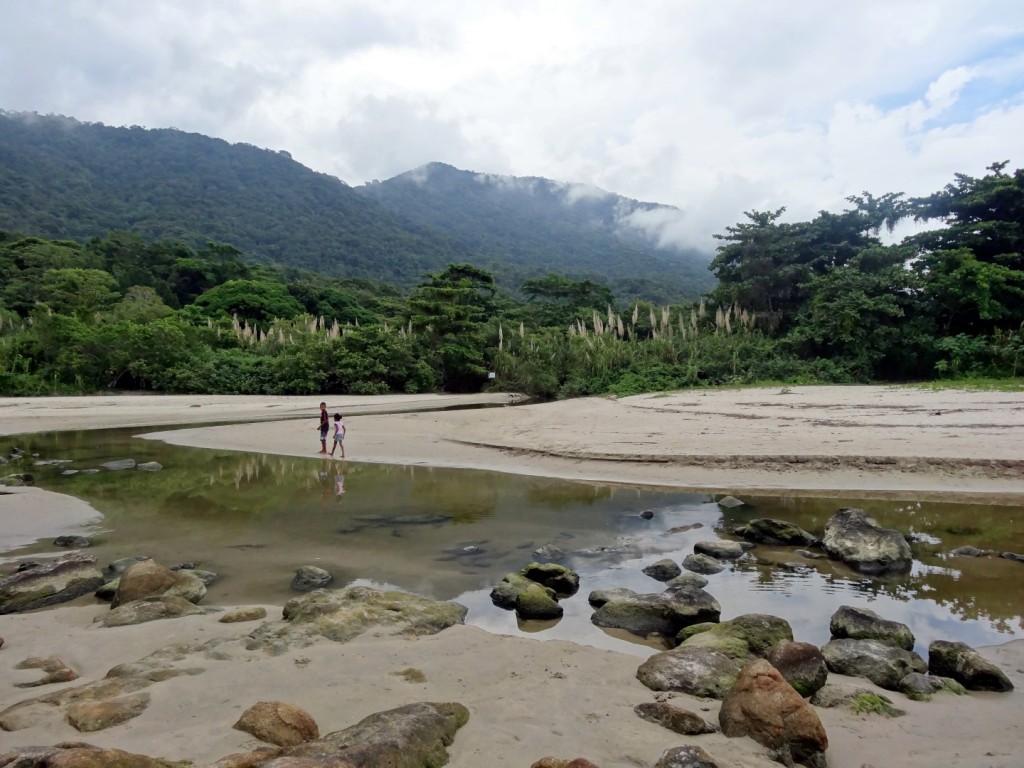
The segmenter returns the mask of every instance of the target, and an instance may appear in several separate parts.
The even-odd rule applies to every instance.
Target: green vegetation
[[[117,128],[60,117],[0,112],[0,229],[83,243],[115,231],[128,231],[144,238],[203,249],[208,242],[229,243],[251,261],[314,271],[321,274],[382,281],[410,290],[425,272],[441,271],[448,263],[472,262],[487,269],[505,290],[516,292],[524,281],[554,272],[582,280],[613,281],[615,294],[624,300],[639,297],[660,302],[694,299],[714,285],[706,267],[709,255],[663,248],[634,228],[620,226],[619,212],[659,213],[670,209],[607,194],[599,199],[566,200],[565,186],[543,179],[528,180],[536,195],[504,183],[481,184],[479,175],[444,166],[429,185],[416,185],[400,178],[356,189],[331,176],[315,172],[294,161],[289,154],[170,129]]]
[[[854,714],[875,714],[891,718],[906,715],[905,711],[895,707],[887,697],[871,693],[862,693],[852,698],[849,707]]]
[[[781,212],[747,214],[747,221],[727,229],[711,267],[720,282],[705,298],[689,303],[616,302],[610,285],[551,273],[527,279],[511,294],[487,270],[462,260],[422,274],[418,285],[407,291],[364,278],[344,278],[252,263],[234,246],[147,239],[120,231],[82,243],[0,233],[0,394],[27,395],[123,388],[175,392],[282,394],[474,391],[486,386],[493,371],[495,386],[548,398],[675,390],[683,387],[767,383],[777,386],[816,382],[927,381],[1019,389],[1024,353],[1024,172],[996,163],[982,179],[960,176],[940,193],[923,198],[860,196],[841,214],[821,213],[812,222],[782,223]],[[877,237],[880,229],[908,216],[935,223],[937,228],[887,246]]]

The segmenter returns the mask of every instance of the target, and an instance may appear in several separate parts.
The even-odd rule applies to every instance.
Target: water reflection
[[[911,626],[922,650],[934,638],[958,639],[973,644],[996,643],[1024,635],[1024,593],[1017,589],[1024,565],[1000,558],[949,557],[949,551],[966,543],[984,549],[1024,552],[1022,508],[850,499],[752,498],[747,507],[722,511],[704,495],[647,491],[494,473],[191,449],[132,438],[132,431],[114,430],[10,438],[41,459],[70,459],[65,465],[30,467],[41,486],[87,499],[105,516],[93,530],[93,551],[101,565],[121,557],[144,553],[166,564],[191,561],[222,576],[211,587],[207,603],[284,602],[295,567],[310,563],[330,570],[339,585],[365,580],[464,603],[470,609],[468,621],[495,632],[565,639],[646,655],[653,645],[593,627],[586,594],[597,588],[625,587],[644,593],[662,589],[640,569],[664,556],[680,561],[699,540],[725,534],[754,517],[778,517],[819,534],[827,518],[840,506],[861,506],[885,525],[927,535],[913,545],[916,561],[909,575],[869,579],[831,561],[798,555],[795,548],[759,546],[750,557],[709,578],[708,590],[721,601],[724,619],[748,612],[770,612],[789,619],[798,639],[820,644],[828,639],[828,618],[841,603],[859,604]],[[582,575],[581,592],[562,602],[566,614],[559,622],[525,623],[490,604],[489,589],[507,572],[521,569],[541,546]],[[124,458],[162,463],[163,471],[81,472],[107,461]],[[20,556],[53,551],[46,541],[11,552]],[[0,532],[0,551],[11,548]]]

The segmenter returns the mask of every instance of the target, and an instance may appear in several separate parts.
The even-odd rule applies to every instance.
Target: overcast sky
[[[178,129],[290,152],[297,161],[355,185],[440,160],[468,170],[587,183],[638,199],[675,205],[685,211],[680,235],[697,245],[741,219],[744,210],[788,207],[790,218],[808,218],[821,209],[840,210],[845,197],[862,191],[925,194],[942,188],[957,171],[980,176],[994,160],[1024,166],[1024,2],[1017,0],[765,0],[335,0],[0,0],[5,31],[0,47],[0,109],[69,115],[84,121]]]

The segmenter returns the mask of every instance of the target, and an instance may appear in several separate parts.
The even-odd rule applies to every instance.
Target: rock
[[[205,611],[182,597],[165,595],[147,597],[121,604],[112,610],[100,620],[100,625],[106,627],[114,627],[138,624],[156,620],[174,618],[205,613]]]
[[[557,546],[552,544],[546,544],[533,551],[533,555],[544,560],[554,561],[562,558],[566,555],[563,550]]]
[[[908,571],[912,563],[912,553],[909,545],[900,532],[882,527],[861,509],[844,508],[839,510],[826,522],[821,546],[830,556],[843,562],[860,572],[872,574],[894,571]]]
[[[698,735],[716,732],[718,729],[693,712],[665,701],[643,703],[635,706],[633,711],[642,719],[654,723],[674,732],[685,735]]]
[[[707,555],[718,560],[725,560],[738,559],[745,553],[746,549],[741,543],[727,540],[706,540],[695,543],[693,548],[696,555]]]
[[[109,471],[118,471],[136,468],[136,462],[132,459],[124,459],[122,460],[116,460],[100,464],[100,467]]]
[[[121,579],[118,577],[101,585],[95,592],[94,595],[97,599],[103,600],[107,602],[111,602],[115,595]]]
[[[579,588],[579,576],[575,571],[555,563],[539,563],[533,562],[524,567],[520,573],[528,579],[538,583],[553,590],[558,597],[567,597],[575,594]]]
[[[740,668],[733,659],[719,652],[703,647],[691,647],[681,646],[671,650],[655,654],[643,662],[637,670],[637,678],[647,687],[656,691],[675,691],[706,698],[722,698],[734,684]]]
[[[558,603],[554,596],[554,591],[538,583],[534,582],[517,594],[515,609],[518,616],[525,620],[546,620],[562,618],[563,609]]]
[[[89,547],[91,543],[89,539],[81,536],[66,535],[55,538],[53,542],[53,546],[71,548],[85,548]]]
[[[640,512],[638,516],[642,519],[647,520],[653,519],[654,515],[653,511],[649,509],[645,509]]]
[[[717,600],[708,593],[698,587],[680,587],[661,594],[642,594],[609,600],[597,609],[592,616],[592,621],[596,626],[624,629],[636,635],[645,636],[656,634],[669,638],[675,637],[683,627],[707,621],[717,622],[722,609]]]
[[[905,536],[906,540],[912,544],[939,545],[943,542],[941,539],[931,534],[923,532],[908,532]]]
[[[876,640],[838,639],[828,642],[821,650],[829,671],[850,676],[867,678],[880,687],[890,690],[897,690],[900,681],[910,672],[924,672],[928,668],[922,658],[915,653]]]
[[[221,623],[235,623],[259,620],[266,618],[267,614],[266,609],[260,606],[247,606],[245,607],[237,607],[226,612],[217,620]]]
[[[830,630],[833,638],[872,639],[910,651],[914,649],[915,639],[913,634],[907,625],[898,622],[884,619],[874,612],[865,608],[843,605],[832,615],[830,622]]]
[[[832,683],[828,683],[811,697],[810,702],[815,706],[826,708],[844,707],[857,714],[875,714],[889,718],[902,716],[906,714],[903,710],[896,708],[888,698],[869,689]]]
[[[747,664],[740,672],[735,684],[722,701],[719,718],[723,734],[729,737],[747,736],[772,751],[777,760],[790,766],[793,762],[811,766],[827,766],[824,755],[828,747],[828,738],[817,714],[770,663],[761,658]]]
[[[119,559],[114,561],[106,566],[104,570],[104,575],[109,579],[120,576],[127,568],[139,562],[145,561],[151,559],[147,556],[143,555],[137,555]]]
[[[0,478],[0,486],[20,487],[34,484],[34,476],[30,473],[14,473]]]
[[[0,755],[0,766],[8,766],[12,768],[94,768],[108,767],[125,768],[181,768],[181,763],[130,753],[117,749],[107,749],[76,742],[64,742],[50,747],[20,747]]]
[[[689,554],[682,562],[682,567],[689,571],[696,573],[709,575],[721,572],[726,567],[714,558],[704,554]]]
[[[613,588],[611,589],[605,589],[593,590],[588,596],[588,602],[592,607],[597,608],[614,599],[620,599],[636,597],[637,593],[631,590],[624,588]]]
[[[819,542],[817,537],[789,522],[770,518],[758,518],[750,521],[745,525],[734,528],[733,533],[749,541],[773,545],[800,546],[816,546]]]
[[[173,568],[170,570],[176,570],[178,573],[193,577],[199,580],[203,585],[207,587],[211,584],[218,578],[218,574],[211,571],[199,569],[194,568],[183,568],[177,569]]]
[[[306,711],[294,705],[278,701],[260,701],[248,708],[232,727],[250,734],[260,740],[279,746],[287,747],[318,739],[320,735],[317,723]]]
[[[1024,554],[1020,554],[1012,552],[1003,552],[1000,557],[1019,562],[1024,562]]]
[[[46,673],[41,679],[30,682],[16,684],[16,687],[23,688],[35,687],[55,683],[69,682],[76,679],[80,676],[61,660],[52,656],[47,657],[30,657],[17,664],[14,668],[19,670],[34,669],[40,669]]]
[[[142,713],[149,705],[150,697],[148,693],[143,692],[120,698],[103,701],[91,701],[72,703],[68,705],[65,717],[68,723],[81,732],[92,732],[102,730],[128,721]]]
[[[122,573],[111,604],[112,608],[145,598],[163,595],[180,597],[193,603],[199,602],[206,594],[205,585],[198,579],[185,572],[176,572],[148,559],[129,565]]]
[[[326,570],[313,565],[304,565],[297,569],[291,583],[291,589],[295,591],[304,592],[324,587],[333,581],[333,575]]]
[[[917,672],[911,672],[898,682],[897,689],[912,700],[923,701],[929,700],[934,693],[943,689],[942,678],[931,676]]]
[[[717,501],[718,506],[728,509],[736,508],[748,505],[746,503],[733,496],[727,495]]]
[[[331,733],[318,739],[293,746],[274,749],[262,749],[247,755],[230,755],[213,764],[213,768],[270,768],[330,766],[337,768],[357,767],[428,768],[448,763],[447,746],[453,742],[457,730],[469,720],[469,712],[463,705],[456,703],[437,703],[421,702],[370,715],[350,728]]]
[[[1008,692],[1013,690],[1014,686],[1005,673],[994,664],[985,659],[975,650],[965,643],[936,640],[929,645],[928,671],[932,674],[951,678],[960,683],[969,690]]]
[[[797,692],[805,698],[810,697],[826,684],[828,671],[825,660],[819,648],[810,643],[782,640],[767,651],[766,660],[775,667]]]
[[[807,559],[814,560],[821,559],[825,559],[827,556],[821,553],[814,552],[804,549],[798,549],[793,553]]]
[[[700,588],[704,588],[708,583],[708,579],[698,573],[687,571],[668,581],[665,585],[667,589],[673,589],[680,586],[694,586]]]
[[[163,466],[159,463],[155,461],[138,463],[135,468],[140,471],[144,471],[153,472],[162,470]]]
[[[995,554],[994,550],[981,549],[968,545],[954,548],[949,554],[955,557],[959,556],[972,557],[986,557]]]
[[[408,593],[379,590],[362,585],[336,590],[317,590],[287,601],[283,610],[284,622],[265,624],[250,633],[248,647],[252,649],[263,646],[273,651],[285,646],[307,644],[322,636],[337,642],[346,642],[371,629],[387,630],[386,634],[409,636],[435,634],[450,626],[463,623],[467,611],[466,607],[454,602],[440,601]]]
[[[756,657],[764,657],[768,650],[781,641],[793,639],[792,629],[788,622],[778,617],[762,614],[746,614],[724,622],[714,624],[706,630],[683,640],[682,646],[696,646],[707,647],[721,652],[742,664]]]
[[[654,768],[718,768],[718,764],[714,760],[703,748],[693,745],[687,745],[668,749],[660,757]]]
[[[641,570],[644,574],[658,581],[667,582],[683,573],[681,567],[671,559],[666,558],[660,560],[645,567]]]
[[[51,563],[20,571],[0,580],[0,614],[24,611],[64,602],[95,591],[105,580],[95,564],[95,557],[77,552],[66,555]]]
[[[1,635],[0,637],[0,648],[2,648],[4,644],[4,639]]]
[[[530,768],[598,768],[595,764],[584,758],[578,758],[567,760],[548,756],[540,759],[532,764]]]
[[[518,595],[535,583],[528,579],[520,573],[508,573],[500,583],[493,588],[490,595],[493,605],[510,610],[515,609]],[[549,590],[553,600],[555,597],[554,590]]]

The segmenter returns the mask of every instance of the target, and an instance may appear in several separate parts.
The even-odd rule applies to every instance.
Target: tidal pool
[[[868,578],[832,561],[804,559],[793,548],[758,546],[743,560],[710,577],[707,589],[721,602],[723,619],[750,612],[771,613],[788,619],[797,639],[821,645],[828,640],[830,615],[842,604],[860,605],[911,626],[921,652],[934,639],[951,639],[984,646],[1024,636],[1024,564],[1000,558],[950,557],[949,551],[966,543],[985,550],[1024,552],[1024,507],[929,502],[740,496],[749,506],[723,511],[710,496],[476,471],[348,462],[184,448],[135,438],[135,429],[53,433],[5,438],[4,453],[13,446],[38,455],[9,469],[33,472],[39,486],[85,499],[104,515],[101,523],[85,529],[100,567],[120,557],[145,554],[168,566],[188,561],[219,574],[204,604],[282,603],[293,595],[289,584],[297,566],[315,564],[335,574],[334,586],[361,583],[396,587],[437,598],[458,600],[469,608],[467,622],[494,632],[563,639],[646,656],[653,647],[629,635],[607,632],[591,625],[587,596],[592,589],[622,586],[638,592],[660,592],[664,587],[642,573],[641,568],[666,556],[680,562],[699,540],[719,537],[753,517],[780,517],[819,535],[828,517],[841,506],[862,507],[884,525],[926,536],[927,543],[914,543],[915,564],[909,575]],[[489,589],[507,573],[522,568],[541,546],[557,547],[564,555],[553,559],[580,572],[580,593],[562,602],[566,615],[556,623],[517,622],[515,614],[492,606]],[[56,552],[49,540],[13,548],[0,529],[0,563]],[[162,463],[162,471],[83,471],[123,457]]]

